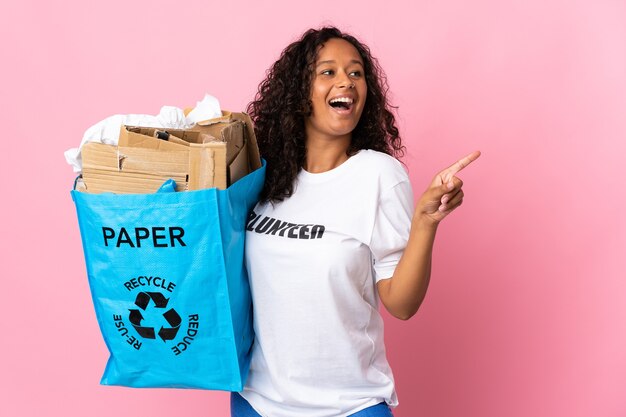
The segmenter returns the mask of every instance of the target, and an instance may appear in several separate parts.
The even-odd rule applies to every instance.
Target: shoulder
[[[398,160],[392,156],[385,153],[368,149],[359,151],[358,155],[362,163],[366,163],[373,169],[383,172],[390,171],[392,172],[399,171],[406,174],[406,170],[403,164]]]
[[[359,163],[359,170],[371,179],[376,178],[383,188],[392,187],[400,182],[409,181],[408,174],[405,167],[402,163],[392,156],[379,151],[369,150],[362,150],[356,155]]]

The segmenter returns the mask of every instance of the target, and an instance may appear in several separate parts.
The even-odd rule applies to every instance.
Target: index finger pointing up
[[[475,151],[462,158],[440,173],[445,177],[446,182],[456,174],[456,173],[460,171],[466,167],[475,160],[481,155],[480,151]]]

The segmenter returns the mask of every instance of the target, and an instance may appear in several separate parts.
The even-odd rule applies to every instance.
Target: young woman
[[[454,174],[479,156],[476,151],[437,175],[414,209],[411,186],[404,168],[395,158],[404,152],[387,99],[387,87],[384,74],[364,44],[332,27],[307,31],[300,40],[289,45],[269,71],[248,111],[255,123],[260,152],[267,162],[267,175],[261,201],[255,208],[247,224],[246,259],[254,305],[254,327],[256,334],[249,376],[244,390],[231,396],[231,416],[298,417],[391,416],[390,408],[398,405],[392,373],[386,358],[383,337],[383,322],[378,310],[378,298],[393,316],[406,320],[415,314],[425,295],[430,276],[433,241],[439,222],[463,202],[462,182]]]

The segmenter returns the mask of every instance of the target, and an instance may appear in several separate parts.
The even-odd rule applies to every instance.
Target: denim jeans
[[[243,397],[239,393],[233,392],[230,399],[231,409],[231,417],[261,417]],[[393,417],[390,409],[386,403],[382,402],[373,406],[372,406],[350,415],[349,417]]]

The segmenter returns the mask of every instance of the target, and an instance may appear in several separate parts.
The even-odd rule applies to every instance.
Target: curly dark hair
[[[313,69],[319,49],[329,40],[335,38],[346,40],[356,48],[363,60],[367,94],[363,111],[358,123],[352,133],[351,141],[347,154],[351,156],[363,149],[370,149],[386,153],[397,158],[403,156],[404,150],[387,97],[388,87],[386,77],[377,60],[372,56],[368,47],[349,34],[343,33],[335,27],[324,27],[318,30],[312,29],[305,32],[300,39],[286,47],[282,52],[280,57],[267,72],[267,77],[260,85],[254,100],[247,107],[247,111],[255,124],[255,131],[261,155],[267,161],[266,180],[261,196],[261,201],[279,202],[292,195],[294,188],[294,181],[305,161],[306,155],[305,119],[312,114],[312,104],[310,100],[310,92]]]

